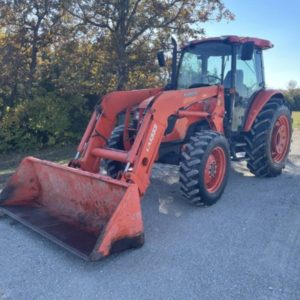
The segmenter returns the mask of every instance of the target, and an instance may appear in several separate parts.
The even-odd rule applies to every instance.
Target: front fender
[[[260,112],[264,106],[270,99],[274,97],[278,97],[284,99],[284,97],[283,93],[279,90],[263,90],[257,94],[251,105],[250,109],[249,109],[246,121],[244,126],[243,131],[247,132],[251,130],[253,124],[257,116]]]

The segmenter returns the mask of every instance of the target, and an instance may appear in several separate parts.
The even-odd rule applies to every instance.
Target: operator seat
[[[243,98],[247,98],[248,94],[247,88],[245,84],[244,83],[244,75],[243,70],[238,69],[237,71],[236,69],[236,90],[239,96]],[[225,77],[223,84],[224,88],[227,89],[231,88],[231,82],[232,70],[228,71]]]

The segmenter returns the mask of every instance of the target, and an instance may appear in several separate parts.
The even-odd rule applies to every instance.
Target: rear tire
[[[227,183],[230,160],[228,142],[224,136],[211,130],[204,130],[204,131],[196,133],[192,136],[182,152],[182,158],[180,164],[180,180],[182,193],[190,203],[198,206],[203,205],[211,205],[217,202],[223,193]]]
[[[258,177],[273,177],[281,174],[286,162],[287,157],[290,150],[292,127],[291,111],[282,99],[278,98],[273,98],[265,105],[255,120],[251,130],[245,137],[247,145],[246,150],[247,157],[249,158],[247,166],[251,173]]]

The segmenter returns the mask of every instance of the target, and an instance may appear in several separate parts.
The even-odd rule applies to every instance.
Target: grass
[[[27,156],[33,156],[41,159],[45,159],[51,161],[62,164],[68,163],[72,159],[75,154],[76,150],[76,146],[68,146],[60,148],[47,149],[39,151],[33,151],[25,153],[19,154],[14,153],[2,155],[0,155],[0,190],[1,190],[18,165],[19,165],[22,159]]]
[[[296,128],[300,129],[300,111],[296,111],[298,112],[293,112],[292,116],[293,118],[293,127]]]

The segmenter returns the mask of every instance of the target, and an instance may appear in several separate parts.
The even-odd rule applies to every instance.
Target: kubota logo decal
[[[147,144],[146,152],[149,152],[154,139],[158,128],[157,124],[155,123],[153,126],[150,136],[150,137]]]

